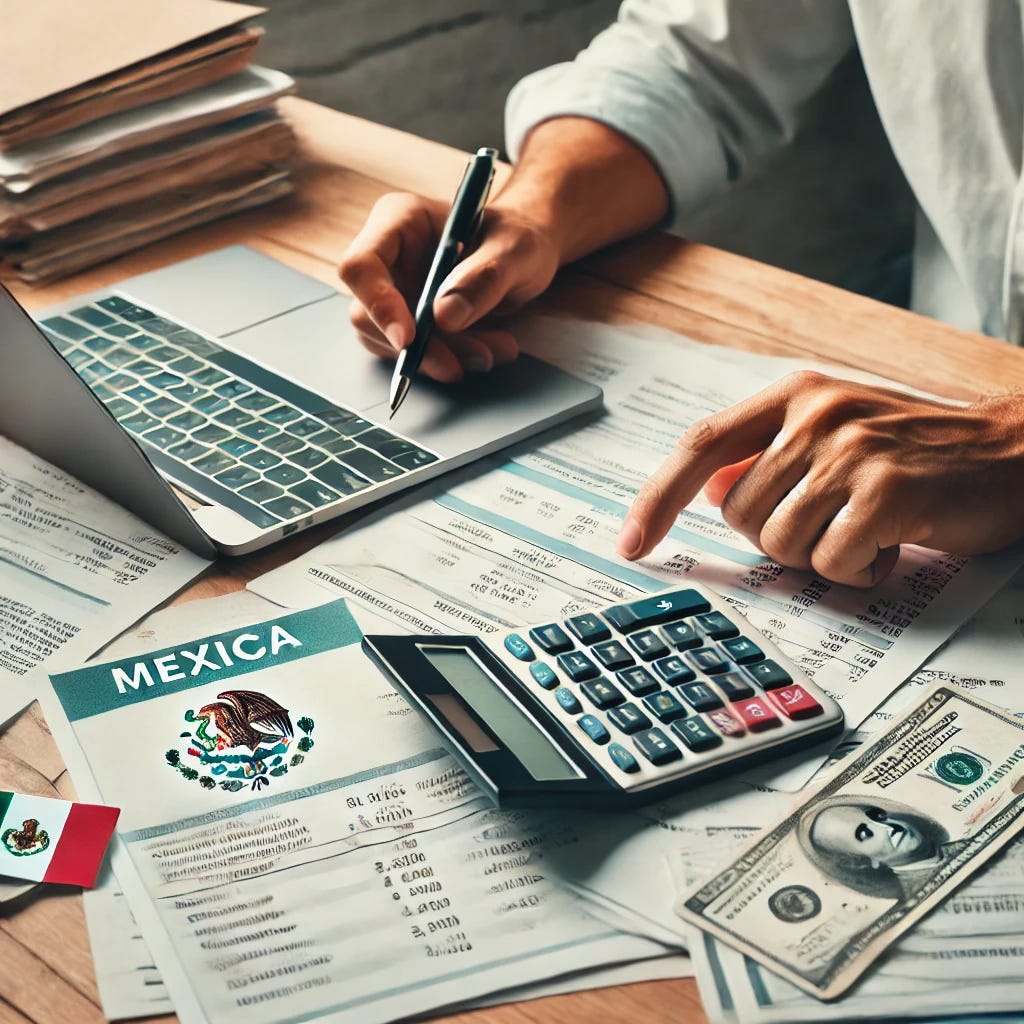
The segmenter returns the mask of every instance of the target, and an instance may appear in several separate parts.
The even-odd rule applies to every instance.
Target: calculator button
[[[708,675],[713,675],[726,672],[730,665],[724,660],[720,654],[711,648],[706,647],[685,652],[684,656],[691,666]]]
[[[687,747],[695,752],[701,752],[719,746],[723,739],[699,718],[690,718],[684,720],[673,722],[671,727],[673,732],[680,738]]]
[[[644,660],[651,660],[669,654],[669,649],[657,634],[652,630],[645,630],[628,636],[628,645]]]
[[[802,687],[795,685],[768,691],[767,698],[786,715],[790,718],[796,720],[811,718],[823,713],[822,705]]]
[[[733,708],[747,728],[752,732],[758,732],[777,727],[782,724],[780,720],[761,698],[752,698],[734,703]]]
[[[607,714],[607,719],[621,731],[627,734],[631,734],[643,729],[651,728],[651,720],[632,703],[627,703],[610,709]]]
[[[654,668],[666,683],[671,685],[689,682],[696,678],[695,672],[690,668],[686,666],[678,655],[672,655],[652,663]]]
[[[676,622],[664,626],[661,631],[667,643],[679,650],[683,650],[701,646],[703,641],[698,633],[691,624],[684,622]]]
[[[655,692],[661,688],[661,684],[647,669],[641,666],[637,666],[618,672],[616,676],[621,685],[627,689],[633,696],[642,696]]]
[[[676,692],[681,696],[698,712],[721,708],[723,704],[722,700],[709,685],[699,682],[695,682],[676,687]]]
[[[744,635],[731,638],[724,639],[718,644],[728,658],[740,665],[761,661],[766,657],[760,647]]]
[[[594,742],[600,744],[608,743],[610,735],[602,722],[596,717],[590,714],[584,714],[577,721],[580,727],[589,737]]]
[[[581,682],[585,680],[594,678],[600,675],[600,670],[589,657],[579,652],[569,652],[557,656],[557,661],[563,672],[576,682]]]
[[[653,728],[641,733],[636,734],[633,739],[634,744],[643,756],[654,765],[661,765],[680,759],[682,754],[678,747],[669,739],[661,729]]]
[[[686,709],[678,699],[671,692],[663,691],[643,698],[644,705],[660,720],[664,722],[669,722],[687,715]]]
[[[520,635],[514,633],[507,636],[504,641],[504,646],[513,656],[522,661],[534,661],[535,655],[531,647]]]
[[[754,696],[755,691],[746,677],[737,672],[729,672],[715,676],[716,684],[730,702]]]
[[[707,718],[711,720],[723,735],[733,737],[744,736],[746,731],[744,727],[728,710],[721,709],[719,710],[713,710],[707,713]]]
[[[582,710],[582,706],[574,693],[566,687],[560,687],[554,691],[555,699],[563,710],[570,714],[574,715],[579,714]]]
[[[587,645],[609,639],[611,634],[607,626],[596,614],[584,613],[567,619],[566,624],[571,632],[583,643]]]
[[[739,628],[733,623],[721,612],[712,611],[697,616],[694,620],[704,634],[711,639],[719,640],[739,636]]]
[[[675,619],[708,611],[711,604],[695,589],[682,589],[628,603],[610,607],[604,613],[605,618],[622,633],[629,633],[645,627],[656,625]]]
[[[558,624],[547,624],[530,630],[530,638],[548,654],[557,654],[572,649],[573,643],[571,639]]]
[[[625,697],[615,686],[603,679],[595,679],[581,683],[581,691],[598,709],[603,710],[624,702]]]
[[[624,747],[617,743],[612,742],[608,748],[608,753],[615,765],[622,771],[628,773],[633,773],[639,770],[639,764],[632,754]]]
[[[544,662],[536,662],[530,666],[531,674],[536,682],[545,689],[552,689],[557,685],[558,679],[552,668]]]
[[[794,681],[785,670],[774,661],[769,659],[745,667],[745,671],[766,690],[773,689],[790,684]]]
[[[618,640],[611,640],[594,645],[591,649],[593,654],[605,668],[613,671],[635,664],[635,659]]]

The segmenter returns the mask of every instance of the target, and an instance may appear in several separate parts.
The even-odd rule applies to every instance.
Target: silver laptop
[[[244,246],[234,246],[143,275],[38,314],[38,326],[0,286],[0,434],[58,465],[125,506],[180,543],[204,555],[246,553],[313,524],[341,515],[600,406],[602,391],[530,356],[456,386],[439,386],[421,377],[393,421],[389,421],[388,395],[391,367],[369,354],[356,341],[347,316],[348,299],[330,287]]]

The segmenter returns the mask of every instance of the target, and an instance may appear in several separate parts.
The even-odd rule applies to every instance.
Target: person
[[[964,841],[951,841],[948,832],[938,821],[899,802],[878,797],[841,795],[815,803],[805,811],[797,824],[797,839],[804,852],[823,872],[849,887],[869,896],[895,898],[911,895],[937,871],[946,860],[965,846]]]
[[[1021,180],[1024,73],[1020,4],[1011,0],[912,0],[896,5],[877,0],[625,0],[618,20],[572,62],[538,72],[515,87],[507,104],[507,136],[516,169],[486,210],[474,249],[451,274],[434,303],[437,329],[421,371],[443,382],[515,359],[516,339],[495,320],[540,295],[560,267],[610,243],[658,226],[672,228],[794,135],[803,108],[852,47],[858,46],[878,114],[918,203],[913,260],[913,305],[916,310],[1019,344],[1024,341],[1024,185]],[[701,486],[729,524],[778,562],[854,586],[873,586],[894,568],[901,544],[913,543],[965,555],[997,550],[1024,534],[1024,397],[1009,393],[959,407],[804,371],[694,425],[638,494],[620,532],[619,553],[630,560],[648,555]],[[340,274],[354,295],[351,318],[365,347],[390,359],[414,337],[410,309],[447,209],[446,203],[395,193],[381,198],[344,256]]]

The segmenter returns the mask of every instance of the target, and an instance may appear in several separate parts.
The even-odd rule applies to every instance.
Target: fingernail
[[[642,535],[639,525],[631,518],[627,518],[621,529],[617,544],[617,550],[620,555],[626,558],[632,558],[639,550],[642,539]]]
[[[435,307],[435,317],[442,329],[451,332],[462,330],[472,322],[474,313],[472,305],[461,295],[457,293],[451,293],[443,296],[437,300]]]
[[[485,373],[491,371],[493,364],[492,359],[481,353],[468,354],[463,365],[466,370],[473,373]]]
[[[399,352],[404,347],[404,333],[401,327],[398,323],[392,323],[385,328],[384,332],[386,337],[393,347]]]

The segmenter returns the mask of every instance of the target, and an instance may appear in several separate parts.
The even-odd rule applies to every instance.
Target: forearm
[[[528,135],[514,173],[491,205],[523,215],[548,230],[558,249],[561,264],[569,263],[597,249],[650,228],[664,220],[669,210],[669,194],[659,171],[643,150],[624,136],[598,122],[586,118],[562,117],[538,124]]]

